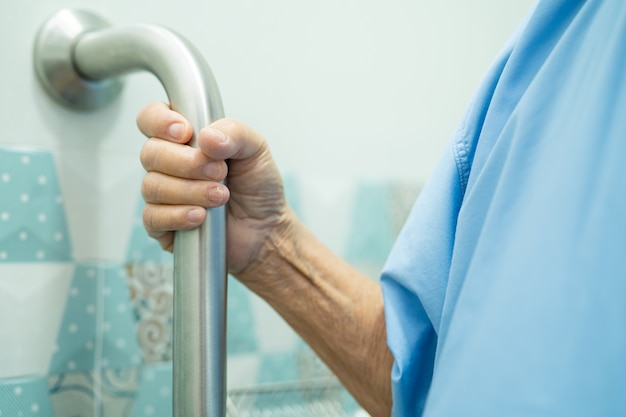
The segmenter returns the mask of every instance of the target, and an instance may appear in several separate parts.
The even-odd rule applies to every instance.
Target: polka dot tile
[[[54,417],[48,392],[48,388],[47,381],[43,378],[22,378],[18,379],[10,379],[0,380],[0,417]]]
[[[114,264],[80,263],[76,267],[70,288],[63,320],[57,338],[57,348],[53,356],[50,371],[53,375],[67,372],[88,371],[95,369],[120,368],[140,365],[142,361],[137,342],[132,308],[123,267]]]
[[[142,372],[133,411],[131,416],[138,417],[171,417],[172,413],[172,367],[171,363],[144,365]]]
[[[141,365],[141,355],[138,344],[133,313],[127,282],[127,278],[123,267],[114,265],[100,266],[103,277],[102,299],[103,309],[102,337],[103,341],[101,364],[102,368],[123,368]]]
[[[139,379],[141,372],[141,368],[124,368],[120,369],[106,369],[99,372],[94,371],[71,372],[58,375],[51,375],[48,379],[48,384],[54,417],[135,417],[131,413],[137,392]]]
[[[0,262],[50,262],[71,260],[71,248],[62,199],[53,158],[51,152],[1,147],[0,152],[0,231]]]
[[[98,298],[98,294],[100,283],[100,273],[96,265],[86,264],[77,264],[74,273],[70,286],[63,319],[57,336],[56,349],[51,361],[50,374],[60,374],[66,372],[86,371],[94,369],[96,357],[101,347],[101,340],[100,335],[97,331],[97,322],[102,313],[102,307]]]

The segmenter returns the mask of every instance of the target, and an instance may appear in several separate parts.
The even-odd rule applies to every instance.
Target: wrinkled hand
[[[192,128],[189,122],[162,103],[153,103],[141,110],[137,118],[138,127],[148,138],[141,151],[141,162],[147,172],[142,183],[142,194],[146,202],[143,217],[144,226],[151,237],[157,239],[162,247],[169,251],[173,250],[175,230],[186,230],[195,228],[202,224],[206,216],[205,208],[216,207],[228,203],[227,248],[229,271],[236,275],[244,272],[264,256],[264,246],[286,228],[290,212],[285,202],[280,174],[272,158],[266,141],[257,133],[244,124],[232,119],[222,119],[201,130],[197,135],[198,150],[186,145],[192,135]],[[227,186],[219,182],[228,177]]]

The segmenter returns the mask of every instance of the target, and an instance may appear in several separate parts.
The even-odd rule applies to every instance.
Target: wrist
[[[287,206],[285,211],[276,222],[260,247],[254,260],[243,270],[234,274],[236,278],[257,294],[265,298],[274,292],[277,286],[284,286],[285,280],[285,270],[290,264],[289,260],[293,253],[295,247],[302,239],[304,227],[293,211]]]

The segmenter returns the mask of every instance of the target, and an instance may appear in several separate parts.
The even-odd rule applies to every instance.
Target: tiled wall
[[[67,417],[144,416],[167,417],[171,415],[171,352],[172,258],[147,236],[141,224],[141,201],[139,196],[123,262],[105,259],[75,259],[76,252],[70,237],[79,233],[97,233],[93,230],[70,230],[72,216],[90,214],[69,212],[65,207],[55,155],[47,151],[26,148],[0,147],[0,417]],[[341,181],[326,182],[286,176],[287,196],[295,210],[322,240],[375,280],[419,188],[414,184]],[[272,310],[235,280],[230,277],[228,300],[228,385],[230,389],[289,381],[308,380],[329,373],[315,356]]]

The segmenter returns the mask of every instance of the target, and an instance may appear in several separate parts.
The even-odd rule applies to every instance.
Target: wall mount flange
[[[111,26],[107,21],[95,14],[84,10],[68,9],[62,9],[50,17],[42,26],[37,35],[34,47],[34,64],[36,73],[42,85],[49,95],[57,101],[66,106],[76,110],[94,110],[105,106],[114,100],[121,92],[123,84],[119,78],[109,78],[101,80],[89,80],[78,72],[73,61],[74,46],[82,35],[89,32],[105,29]]]

